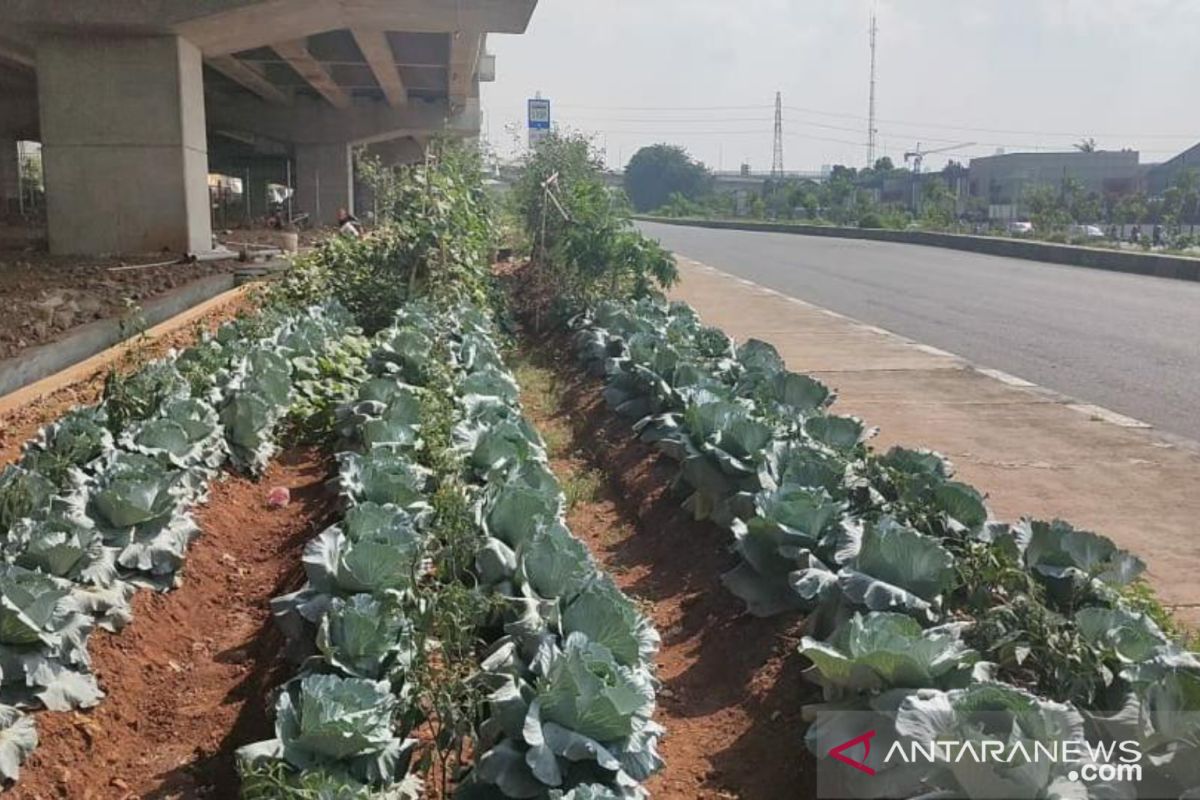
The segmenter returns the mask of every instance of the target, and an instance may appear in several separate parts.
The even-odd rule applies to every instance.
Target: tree
[[[922,190],[921,216],[923,224],[927,227],[938,229],[950,228],[955,221],[956,209],[955,197],[951,193],[943,180],[934,177],[925,181]]]
[[[1079,140],[1081,141],[1073,145],[1076,150],[1085,153],[1094,153],[1098,150],[1095,138],[1090,137]]]
[[[1200,200],[1200,180],[1193,169],[1185,169],[1178,174],[1164,193],[1162,199],[1162,208],[1163,220],[1172,233],[1178,234],[1183,223],[1193,221],[1195,216],[1197,205]]]
[[[875,161],[873,168],[876,173],[889,173],[895,170],[894,164],[891,158],[887,156],[883,156]]]
[[[1147,199],[1145,193],[1136,193],[1123,196],[1116,202],[1114,209],[1114,217],[1116,222],[1121,225],[1142,223],[1146,220],[1148,212]]]
[[[1030,213],[1030,219],[1037,233],[1043,235],[1063,231],[1069,222],[1069,215],[1063,199],[1063,191],[1053,186],[1044,184],[1031,187],[1025,192],[1023,200]]]
[[[652,211],[666,204],[672,195],[677,193],[683,197],[694,201],[706,194],[711,184],[711,177],[704,165],[692,159],[685,150],[677,146],[662,144],[657,144],[638,150],[625,168],[624,183],[626,192],[634,208],[642,212]]]
[[[1103,200],[1097,192],[1088,192],[1082,183],[1075,179],[1069,177],[1063,180],[1062,194],[1064,207],[1072,222],[1083,224],[1090,224],[1099,221],[1103,214]]]

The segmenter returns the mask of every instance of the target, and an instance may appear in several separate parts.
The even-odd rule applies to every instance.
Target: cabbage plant
[[[27,443],[21,466],[46,478],[51,482],[60,486],[65,483],[71,468],[84,468],[113,449],[114,439],[108,428],[108,417],[103,406],[71,410],[56,422],[43,428],[35,439]]]
[[[400,682],[416,657],[413,626],[394,601],[365,594],[357,594],[346,598],[336,597],[332,599],[317,631],[316,646],[324,661],[346,676],[376,680],[386,680],[394,684]]]
[[[836,544],[836,534],[842,530],[840,519],[845,512],[845,504],[833,500],[823,488],[787,485],[780,488],[761,491],[753,499],[753,515],[746,519],[735,519],[731,524],[735,550],[742,560],[737,566],[721,576],[723,584],[747,604],[748,611],[757,616],[769,616],[803,606],[803,600],[790,586],[789,575],[798,568],[798,558],[802,551],[819,550]]]
[[[102,696],[93,676],[88,673],[89,661],[86,642],[93,626],[91,615],[83,611],[74,597],[72,584],[68,581],[11,565],[0,565],[0,688],[4,702],[26,705],[39,702],[52,711],[94,706]]]
[[[229,451],[217,412],[207,403],[196,399],[186,398],[169,401],[155,417],[131,427],[122,433],[120,444],[123,449],[139,453],[159,460],[168,466],[188,472],[188,481],[198,502],[207,495],[207,485],[227,459]]]
[[[277,621],[292,640],[310,640],[305,634],[304,623],[318,624],[334,598],[349,598],[355,595],[395,596],[408,590],[419,575],[424,552],[424,537],[409,514],[397,506],[364,503],[349,509],[341,523],[331,526],[306,545],[302,559],[308,582],[301,590],[274,598],[271,603]]]
[[[71,519],[78,519],[83,513],[92,520],[103,536],[105,545],[117,549],[117,564],[138,579],[160,589],[173,585],[175,573],[183,563],[187,547],[200,531],[191,516],[181,509],[195,498],[195,485],[188,482],[188,472],[166,466],[155,458],[143,454],[118,452],[96,476],[66,499]]]
[[[324,773],[340,789],[353,792],[365,787],[384,789],[404,779],[415,740],[403,740],[394,735],[392,723],[398,703],[388,683],[329,675],[308,675],[288,684],[280,694],[276,706],[275,738],[242,747],[236,754],[243,769],[257,762],[280,761],[293,771]]]
[[[286,356],[264,345],[250,350],[237,360],[225,389],[226,398],[220,412],[220,419],[225,429],[232,459],[235,466],[254,475],[261,474],[277,448],[273,435],[275,427],[287,412],[292,399],[291,366]]]
[[[118,550],[105,545],[102,535],[89,518],[68,519],[60,515],[53,514],[46,518],[38,520],[27,518],[18,521],[13,527],[8,538],[0,546],[6,559],[22,567],[80,583],[109,587],[118,579],[117,558]]]
[[[870,611],[897,611],[927,622],[934,621],[941,612],[942,597],[954,586],[957,577],[953,555],[934,538],[926,536],[887,517],[865,525],[860,543],[843,548],[844,563],[836,572],[836,593],[826,592],[831,586],[821,570],[830,571],[822,565],[811,565],[794,573],[791,578],[794,587],[804,595],[812,597],[811,583],[816,580],[821,588],[819,596],[827,601],[837,597],[847,608],[864,608]]]
[[[38,744],[38,736],[34,720],[15,707],[0,704],[0,781],[19,781],[19,767]]]
[[[427,498],[430,483],[431,473],[403,451],[397,451],[386,448],[377,448],[365,454],[345,452],[338,454],[339,470],[337,480],[343,498],[350,504],[369,503],[394,505],[413,515],[420,515],[430,510]]]
[[[12,525],[22,518],[43,516],[49,509],[50,501],[57,488],[51,481],[34,471],[18,465],[8,465],[0,473],[0,536],[6,535]]]
[[[482,754],[471,780],[497,786],[505,797],[528,798],[545,796],[552,789],[570,790],[581,785],[602,784],[619,797],[638,796],[638,783],[661,767],[656,744],[664,729],[651,719],[654,711],[654,684],[646,670],[622,666],[605,646],[589,641],[581,632],[568,635],[561,649],[554,648],[542,675],[531,684],[507,682],[490,697],[494,716],[487,728],[501,738]]]
[[[1071,706],[1041,699],[1018,688],[996,683],[978,683],[965,688],[948,691],[925,689],[910,695],[899,707],[894,728],[902,736],[926,748],[936,742],[950,740],[967,744],[982,752],[982,748],[999,746],[1003,752],[1020,745],[1025,753],[1033,753],[1038,745],[1048,746],[1056,742],[1075,742],[1085,754],[1084,721],[1079,711]],[[954,795],[976,798],[1003,798],[1088,797],[1087,787],[1069,774],[1073,765],[1044,758],[1015,761],[1011,764],[963,758],[939,762],[925,778],[928,785]]]
[[[839,628],[827,642],[805,636],[798,651],[814,664],[807,676],[823,688],[827,699],[835,699],[844,694],[875,693],[894,688],[949,688],[969,682],[980,656],[963,642],[964,623],[952,623],[923,630],[918,622],[906,615],[884,612],[871,612],[865,615],[857,613]]]

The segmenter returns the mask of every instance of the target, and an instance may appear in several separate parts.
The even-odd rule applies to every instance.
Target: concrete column
[[[0,219],[9,214],[17,214],[19,207],[19,196],[20,186],[17,142],[15,137],[0,135]]]
[[[268,210],[267,190],[269,181],[274,177],[266,168],[260,165],[250,165],[248,169],[249,181],[246,188],[250,214],[252,218],[257,219],[266,215]]]
[[[296,145],[295,188],[295,213],[307,212],[310,216],[310,223],[315,226],[327,226],[335,223],[338,209],[343,208],[354,212],[353,174],[351,149],[348,143]]]
[[[204,252],[211,249],[211,213],[207,182],[208,165],[201,53],[195,46],[177,36],[131,37],[51,37],[38,42],[37,62],[50,246],[52,253]]]

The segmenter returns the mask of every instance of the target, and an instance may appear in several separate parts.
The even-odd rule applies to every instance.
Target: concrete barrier
[[[780,233],[903,243],[947,248],[985,254],[1181,280],[1200,281],[1200,259],[1176,256],[1122,251],[1040,242],[1013,238],[979,236],[920,231],[909,231],[764,222],[684,219],[635,216],[637,220],[682,226]]]
[[[70,367],[122,342],[124,338],[120,319],[109,318],[89,323],[69,331],[62,339],[26,349],[15,356],[0,363],[0,398],[33,383]],[[235,275],[226,273],[201,279],[146,303],[141,312],[147,327],[155,326],[234,288]]]

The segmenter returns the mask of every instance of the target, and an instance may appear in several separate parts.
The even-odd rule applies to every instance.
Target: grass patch
[[[563,483],[563,491],[566,498],[568,510],[573,510],[580,502],[595,502],[601,499],[603,483],[602,477],[597,471],[585,468],[568,473]]]

